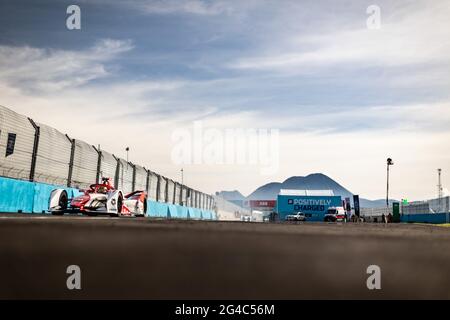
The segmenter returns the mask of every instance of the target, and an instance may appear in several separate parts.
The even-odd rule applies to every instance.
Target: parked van
[[[330,207],[324,217],[324,221],[327,222],[345,222],[347,221],[346,214],[344,207]]]

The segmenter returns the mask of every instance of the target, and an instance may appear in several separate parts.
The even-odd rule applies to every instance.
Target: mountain
[[[230,200],[240,200],[242,201],[246,199],[239,191],[235,190],[233,191],[224,191],[216,192],[216,195],[219,196],[224,199],[229,201]]]
[[[277,182],[273,182],[262,186],[257,189],[246,198],[249,200],[276,200],[277,196],[282,188],[282,183]]]
[[[281,189],[298,189],[303,190],[307,189],[312,190],[333,190],[334,194],[342,197],[343,199],[349,196],[353,203],[353,194],[344,187],[326,175],[319,173],[315,173],[304,177],[302,176],[294,176],[289,178],[283,182],[272,182],[264,185],[258,188],[247,197],[244,197],[238,190],[230,191],[223,191],[216,193],[225,199],[240,205],[245,200],[276,200]],[[366,208],[373,208],[385,206],[385,199],[371,200],[360,198],[360,206]],[[389,199],[390,204],[396,200]]]
[[[243,208],[245,207],[244,202],[246,199],[239,191],[235,190],[233,191],[224,191],[216,192],[216,196],[218,196],[229,202],[230,202],[238,206]]]

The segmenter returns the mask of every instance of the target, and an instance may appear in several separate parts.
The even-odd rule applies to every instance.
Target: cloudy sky
[[[130,160],[176,180],[180,179],[180,164],[173,161],[174,133],[181,129],[192,130],[194,121],[201,121],[202,126],[223,132],[227,129],[260,128],[279,130],[279,169],[269,175],[261,173],[261,166],[252,164],[200,164],[184,165],[185,183],[205,192],[238,189],[246,195],[263,183],[316,172],[325,173],[352,191],[368,198],[382,198],[385,193],[385,160],[389,155],[395,162],[392,172],[392,196],[396,198],[421,199],[437,196],[437,168],[442,168],[444,186],[450,187],[450,0],[420,1],[368,1],[212,0],[44,1],[2,0],[0,6],[0,104],[57,128],[61,131],[124,157],[126,145],[131,148]],[[67,7],[76,3],[81,9],[81,30],[66,29]],[[381,29],[367,28],[367,7],[374,4],[381,9]]]

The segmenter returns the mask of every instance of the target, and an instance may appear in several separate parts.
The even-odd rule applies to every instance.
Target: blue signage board
[[[337,207],[342,206],[342,200],[340,196],[308,196],[278,195],[276,208],[280,220],[285,220],[286,215],[292,214],[297,212],[301,212],[305,213],[308,221],[323,221],[325,215],[329,207]]]

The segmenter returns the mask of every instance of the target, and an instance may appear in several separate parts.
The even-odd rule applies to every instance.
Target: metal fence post
[[[136,180],[136,166],[130,162],[129,161],[129,165],[130,163],[133,169],[132,184],[132,192],[136,191],[135,190]]]
[[[119,184],[120,168],[121,164],[119,160],[114,154],[113,156],[117,163],[116,167],[116,171],[115,175],[114,184],[115,189],[119,189]]]
[[[174,182],[174,186],[173,199],[172,203],[175,204],[176,204],[176,195],[177,187],[178,183],[176,182]]]
[[[29,181],[34,181],[35,171],[39,144],[40,134],[40,127],[36,125],[36,123],[30,118],[28,118],[28,119],[34,128],[35,129],[35,133],[33,149],[30,171]]]
[[[70,187],[71,187],[72,182],[73,168],[74,163],[75,147],[75,139],[72,139],[66,134],[67,139],[71,142],[71,153],[69,163],[69,169],[67,182],[67,186]]]
[[[156,194],[156,201],[159,201],[160,199],[160,190],[161,176],[157,174],[156,175],[157,179]]]
[[[96,150],[98,154],[97,169],[96,179],[97,183],[100,183],[101,173],[101,163],[102,153],[100,149],[97,149],[93,144],[92,147]]]
[[[198,198],[197,200],[198,195],[196,190],[193,191],[194,201],[193,206],[194,208],[198,208],[197,202]]]
[[[183,186],[184,185],[180,184],[180,188],[179,203],[182,207],[183,205]]]
[[[166,180],[165,187],[165,198],[164,202],[167,203],[168,203],[168,198],[169,194],[168,189],[169,183],[169,179],[167,178],[163,178]]]
[[[192,207],[196,208],[196,191],[193,189],[192,188],[191,195],[192,193],[192,198],[191,205]]]
[[[149,196],[150,193],[150,170],[147,170],[144,166],[144,168],[146,171],[146,191]]]

